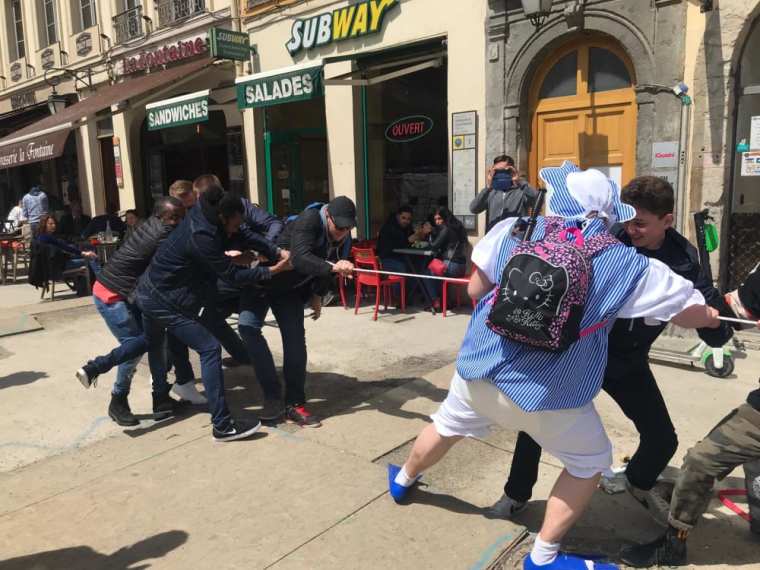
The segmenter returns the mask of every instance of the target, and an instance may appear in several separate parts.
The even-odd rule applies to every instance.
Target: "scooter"
[[[703,368],[708,375],[719,378],[725,378],[733,373],[735,365],[733,354],[734,349],[742,349],[735,337],[733,344],[717,348],[709,347],[706,343],[701,342],[685,352],[654,347],[650,351],[649,356],[652,361],[668,364],[677,364]],[[719,245],[718,233],[708,210],[704,210],[694,213],[694,218],[700,264],[707,277],[711,283],[713,278],[709,256],[711,252],[716,250]]]

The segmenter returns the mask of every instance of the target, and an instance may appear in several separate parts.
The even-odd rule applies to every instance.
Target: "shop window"
[[[589,92],[600,92],[631,87],[631,79],[627,67],[621,59],[609,50],[597,47],[589,47]]]
[[[573,96],[577,94],[577,77],[578,55],[578,51],[572,51],[560,59],[552,68],[546,76],[540,90],[540,99],[568,96]]]

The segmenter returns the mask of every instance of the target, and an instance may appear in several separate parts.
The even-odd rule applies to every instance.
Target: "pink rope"
[[[751,521],[750,515],[729,499],[726,497],[733,496],[746,496],[747,492],[743,489],[725,489],[718,491],[719,500],[728,508],[735,513],[748,522]]]

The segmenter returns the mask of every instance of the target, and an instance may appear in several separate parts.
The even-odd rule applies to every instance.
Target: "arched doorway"
[[[634,176],[636,161],[636,130],[637,113],[633,66],[623,50],[613,41],[599,37],[578,39],[564,45],[552,53],[537,71],[530,90],[530,107],[532,111],[532,131],[530,155],[530,180],[535,183],[540,169],[546,166],[556,166],[569,159],[584,168],[595,167],[607,173],[609,177],[622,184]]]

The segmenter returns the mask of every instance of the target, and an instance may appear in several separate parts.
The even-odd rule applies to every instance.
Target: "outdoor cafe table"
[[[5,284],[7,277],[8,269],[8,265],[13,255],[12,243],[23,240],[20,230],[16,232],[8,233],[0,233],[0,242],[8,242],[7,245],[0,248],[0,283]]]
[[[420,267],[414,263],[420,260],[424,261],[425,267],[433,257],[434,253],[432,249],[418,248],[398,248],[391,250],[395,253],[401,255],[404,259],[409,273],[416,275],[420,275]],[[421,290],[430,307],[431,313],[435,316],[435,309],[433,306],[433,301],[421,277],[413,277],[414,285]],[[409,296],[413,293],[414,289],[412,289]]]

